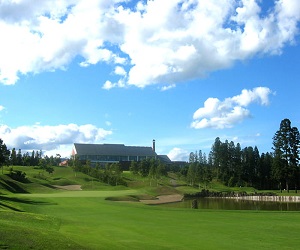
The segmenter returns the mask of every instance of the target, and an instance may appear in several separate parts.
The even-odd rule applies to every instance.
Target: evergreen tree
[[[151,164],[150,167],[148,176],[150,180],[150,186],[152,186],[152,180],[157,180],[157,171],[156,166],[155,164]]]
[[[207,185],[211,182],[213,177],[212,172],[210,166],[206,165],[207,166],[204,166],[203,170],[203,174],[202,181],[204,182],[205,186],[206,189],[207,187]]]
[[[297,127],[293,127],[291,128],[290,139],[290,145],[291,149],[290,150],[290,164],[296,167],[298,166],[300,158],[300,136],[299,131]]]
[[[2,167],[2,175],[3,173],[3,167],[4,165],[8,165],[9,164],[9,160],[10,152],[7,148],[5,144],[4,144],[2,139],[0,139],[0,167]]]
[[[140,167],[139,172],[142,177],[146,177],[149,173],[150,167],[150,160],[148,159],[144,159],[140,162],[139,167]]]
[[[198,186],[200,190],[200,185],[202,181],[203,183],[204,173],[204,168],[203,164],[199,163],[197,165],[196,163],[195,170],[195,176],[194,180],[197,184],[198,182]]]
[[[187,180],[190,186],[193,186],[195,184],[197,171],[197,163],[195,162],[190,164],[189,165],[187,173]]]
[[[111,184],[116,185],[116,187],[119,183],[120,185],[121,179],[121,174],[122,172],[121,167],[119,163],[115,163],[111,164],[109,168],[110,168],[110,178],[112,182]]]
[[[17,159],[17,165],[22,166],[23,165],[23,161],[21,149],[18,150]]]
[[[261,175],[260,160],[260,156],[259,151],[256,145],[254,148],[253,154],[254,162],[253,169],[254,167],[253,172],[254,172],[253,175],[253,184],[254,186],[258,186],[259,184],[259,179]]]
[[[229,145],[228,140],[224,140],[226,141],[220,145],[219,158],[219,179],[224,183],[227,185],[228,181],[230,178],[229,170],[229,166],[231,158],[229,150]]]
[[[260,182],[259,187],[262,189],[268,189],[272,188],[271,178],[271,174],[272,164],[273,159],[271,154],[267,152],[266,154],[264,153],[261,154],[260,161]]]
[[[220,171],[219,167],[220,169],[221,155],[220,153],[221,149],[221,144],[222,144],[219,137],[217,137],[213,145],[210,153],[210,157],[212,164],[213,167],[216,173],[216,176],[219,180]]]
[[[242,169],[243,176],[243,180],[251,186],[253,185],[253,182],[255,174],[255,160],[253,147],[250,146],[243,149],[242,156],[242,165],[243,171]]]
[[[207,164],[211,167],[213,167],[213,155],[212,151],[210,151],[208,157],[208,159]]]
[[[34,161],[35,165],[38,165],[39,161],[40,160],[42,155],[41,155],[39,151],[37,151],[35,152]]]
[[[72,155],[70,161],[70,165],[73,169],[75,176],[75,177],[77,176],[77,172],[81,171],[82,166],[81,162],[78,157],[78,155]]]
[[[33,150],[31,155],[30,162],[30,166],[35,166],[36,165],[35,158],[35,151]]]
[[[139,169],[138,162],[134,161],[131,161],[130,167],[130,171],[135,175],[137,175],[139,171]]]
[[[234,158],[234,162],[235,168],[234,168],[236,179],[236,184],[237,186],[241,186],[242,184],[242,152],[241,148],[240,143],[237,143],[236,148],[235,146]]]
[[[194,163],[195,161],[195,155],[192,151],[189,156],[189,163]]]
[[[200,150],[199,149],[198,156],[198,160],[200,164],[204,164],[202,151]]]
[[[164,164],[161,162],[159,162],[156,170],[157,171],[157,175],[160,179],[162,176],[166,176],[167,174],[167,170],[165,164]]]
[[[207,165],[208,163],[206,153],[203,153],[203,164]]]
[[[293,177],[294,175],[295,188],[296,192],[299,185],[299,179],[300,173],[299,169],[300,151],[300,136],[299,131],[297,127],[292,127],[291,132],[290,138],[291,148],[291,157],[290,162],[293,173],[294,172]]]
[[[30,156],[28,152],[27,151],[24,155],[23,153],[22,161],[24,166],[30,166],[31,157]]]
[[[17,154],[15,148],[13,148],[11,152],[10,160],[11,164],[11,165],[16,166],[14,165],[18,165],[17,156]]]
[[[280,184],[283,180],[285,183],[286,189],[289,193],[289,187],[292,183],[296,184],[296,179],[298,174],[299,151],[300,143],[299,132],[297,128],[291,127],[291,123],[289,119],[285,119],[281,121],[279,130],[275,134],[273,138],[274,162],[272,168],[273,176]]]

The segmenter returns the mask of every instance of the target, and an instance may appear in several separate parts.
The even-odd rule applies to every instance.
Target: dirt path
[[[171,179],[170,182],[173,187],[177,187],[177,183],[175,179]]]
[[[153,200],[141,200],[139,201],[145,204],[162,204],[167,203],[178,202],[182,201],[183,197],[183,196],[179,194],[176,194],[172,195],[165,195],[157,196],[157,199]]]
[[[81,187],[81,185],[64,185],[66,186],[52,185],[56,188],[66,190],[73,191],[77,191],[82,190]]]

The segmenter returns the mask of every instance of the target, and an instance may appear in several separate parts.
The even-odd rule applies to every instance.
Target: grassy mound
[[[26,184],[15,180],[10,177],[11,176],[5,175],[0,175],[0,193],[28,193],[28,192],[25,187],[26,185]]]
[[[3,175],[0,174],[0,194],[21,193],[49,193],[58,192],[62,191],[54,187],[55,186],[79,185],[85,190],[97,190],[108,187],[108,185],[98,181],[98,180],[82,173],[76,173],[69,167],[54,167],[54,173],[50,174],[36,167],[13,166],[13,171],[19,171],[26,174],[26,179],[22,181],[13,178],[10,174],[12,168],[6,168]]]
[[[44,215],[40,215],[27,213],[20,213],[5,211],[0,211],[0,236],[0,249],[85,249],[85,247],[69,239],[63,235],[58,231],[60,227],[60,220],[56,218]]]

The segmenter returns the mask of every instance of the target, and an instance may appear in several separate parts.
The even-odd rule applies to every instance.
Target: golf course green
[[[144,186],[135,184],[136,188],[119,186],[113,187],[98,182],[80,173],[76,177],[70,168],[56,168],[54,174],[46,178],[37,178],[35,169],[28,168],[27,175],[30,183],[19,183],[19,187],[28,192],[16,193],[9,192],[2,186],[0,198],[0,249],[299,249],[300,241],[300,212],[240,211],[212,210],[173,208],[146,205],[133,198],[140,196],[153,194],[155,190],[166,190],[170,193],[170,189],[161,189],[150,187],[146,180]],[[49,188],[54,184],[62,184],[63,182],[67,185],[81,185],[83,190],[65,190]],[[114,201],[113,197],[128,197],[127,201]],[[8,183],[3,175],[0,183]],[[174,188],[174,193],[179,191]]]

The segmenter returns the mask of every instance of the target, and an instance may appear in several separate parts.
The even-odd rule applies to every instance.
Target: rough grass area
[[[53,204],[47,202],[29,199],[23,198],[24,197],[14,196],[0,195],[0,211],[3,210],[8,210],[22,212],[26,211],[23,208],[24,205],[46,205]]]
[[[60,220],[54,217],[43,215],[24,213],[20,213],[4,211],[0,211],[0,236],[0,249],[86,249],[85,247],[69,239],[64,235],[59,232],[60,224]]]

